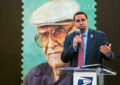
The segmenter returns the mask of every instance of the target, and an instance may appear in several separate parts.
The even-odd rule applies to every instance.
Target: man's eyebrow
[[[38,31],[40,33],[50,32],[48,31],[50,30],[40,28]]]
[[[87,18],[83,18],[81,19],[85,19]]]
[[[37,34],[41,34],[50,33],[48,31],[46,32],[40,32]]]
[[[62,26],[58,26],[57,29],[64,29],[64,27]]]

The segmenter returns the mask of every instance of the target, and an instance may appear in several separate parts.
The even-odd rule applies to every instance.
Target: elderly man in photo
[[[68,65],[68,64],[63,63],[61,60],[61,53],[63,50],[63,43],[66,35],[71,33],[76,30],[76,28],[73,24],[73,17],[76,12],[80,11],[80,7],[79,6],[75,1],[68,0],[52,0],[54,1],[50,1],[41,6],[34,11],[33,12],[30,19],[33,25],[34,25],[37,27],[38,33],[35,37],[35,41],[39,47],[43,49],[44,55],[46,59],[47,62],[42,64],[37,65],[37,66],[30,70],[30,71],[25,77],[23,81],[23,85],[67,85],[68,83],[68,77],[67,73],[60,72],[58,69],[60,67],[64,67]],[[40,40],[40,41],[37,40],[41,39]]]

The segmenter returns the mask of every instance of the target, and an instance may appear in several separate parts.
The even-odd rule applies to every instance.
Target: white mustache
[[[62,53],[63,48],[62,50],[62,48],[57,49],[53,49],[55,50],[49,48],[47,51],[47,53],[48,55],[58,53]]]

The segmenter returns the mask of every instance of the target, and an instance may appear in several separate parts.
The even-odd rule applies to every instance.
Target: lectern
[[[61,69],[64,73],[64,71],[70,73],[68,74],[73,76],[73,85],[104,85],[104,75],[116,75],[116,72],[114,72],[102,65],[98,64],[91,64],[93,65],[88,65],[80,67],[73,67],[59,68],[60,71]]]

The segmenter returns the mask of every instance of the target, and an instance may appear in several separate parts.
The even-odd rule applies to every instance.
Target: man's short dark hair
[[[74,22],[75,20],[75,16],[78,15],[82,14],[86,16],[85,17],[88,19],[87,15],[85,14],[87,13],[81,12],[77,12],[74,16]]]

